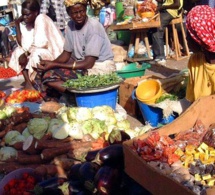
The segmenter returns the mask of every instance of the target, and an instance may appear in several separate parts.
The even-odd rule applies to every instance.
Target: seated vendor
[[[211,95],[215,93],[215,28],[214,23],[215,17],[215,13],[214,9],[206,5],[201,5],[195,7],[191,9],[187,16],[186,23],[188,31],[188,42],[190,49],[194,52],[191,56],[188,62],[189,77],[186,94],[186,99],[192,103],[198,98]]]
[[[25,80],[25,84],[24,88],[29,89],[33,89],[37,86],[35,81],[37,73],[37,67],[41,57],[42,59],[51,60],[55,59],[63,50],[64,38],[52,20],[48,16],[44,14],[40,14],[40,6],[38,1],[32,0],[25,0],[22,4],[22,15],[17,19],[15,21],[16,30],[17,34],[16,38],[17,40],[18,46],[13,52],[9,64],[9,66],[17,72],[17,74],[22,73]]]
[[[51,88],[56,90],[61,93],[65,92],[66,89],[62,85],[66,80],[71,79],[76,79],[78,71],[81,75],[104,74],[113,73],[116,69],[113,59],[113,52],[112,52],[110,40],[109,40],[104,28],[98,20],[93,18],[89,18],[86,13],[87,9],[87,0],[65,0],[65,5],[68,13],[71,19],[65,31],[65,39],[64,50],[56,59],[51,61],[43,60],[40,63],[38,67],[43,73],[42,79],[42,83]]]

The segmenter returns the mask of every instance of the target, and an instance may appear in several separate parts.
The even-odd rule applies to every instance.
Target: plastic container
[[[146,104],[154,104],[156,100],[157,99],[162,95],[162,91],[163,91],[160,83],[155,79],[148,79],[150,80],[146,80],[140,83],[136,89],[136,96],[138,100]]]
[[[145,70],[151,67],[151,65],[147,63],[143,63],[140,65],[136,63],[131,63],[129,64],[124,66],[122,70],[118,70],[117,73],[117,74],[123,78],[139,77],[144,75],[145,74]]]
[[[179,115],[176,113],[173,114],[175,115],[170,115],[169,117],[165,118],[163,116],[163,110],[160,108],[153,107],[149,105],[142,102],[136,98],[136,93],[135,95],[136,90],[134,90],[132,94],[132,98],[133,100],[137,100],[138,105],[140,109],[142,116],[145,122],[149,123],[152,127],[158,127],[160,125],[165,125],[173,121]]]
[[[106,105],[112,107],[115,111],[117,101],[118,89],[118,88],[114,89],[113,89],[105,91],[100,92],[86,93],[76,93],[75,95],[76,99],[76,103],[78,107],[86,107],[93,108],[93,107]]]

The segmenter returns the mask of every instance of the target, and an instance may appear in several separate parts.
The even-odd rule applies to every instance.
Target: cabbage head
[[[23,136],[27,139],[31,134],[29,132],[27,126],[22,133]]]
[[[121,130],[131,129],[130,128],[130,123],[126,118],[125,120],[119,121],[117,123],[117,127]]]
[[[11,117],[12,115],[16,110],[14,107],[10,106],[4,106],[6,107],[2,110],[6,113],[7,117]]]
[[[7,118],[7,114],[2,110],[0,110],[0,119],[6,119]]]
[[[0,151],[0,158],[3,162],[4,161],[12,157],[17,157],[17,150],[12,147],[6,146],[5,146],[1,148]]]
[[[82,139],[84,134],[83,133],[81,126],[81,124],[79,122],[75,121],[71,122],[68,124],[70,125],[69,132],[68,132],[70,137],[72,137],[74,139]]]
[[[64,121],[60,119],[54,118],[52,119],[51,119],[49,124],[48,131],[49,132],[51,132],[52,133],[55,129],[65,123],[64,122]]]
[[[33,135],[34,137],[38,139],[42,138],[45,134],[48,128],[49,124],[47,120],[42,118],[34,118],[32,119],[28,122],[27,126],[29,133]]]
[[[20,140],[17,140],[17,137],[21,135],[20,132],[13,130],[12,130],[8,132],[7,133],[5,136],[5,143],[8,145],[12,145],[18,142]]]
[[[114,110],[109,106],[103,105],[105,106],[97,106],[93,108],[92,107],[92,112],[93,118],[96,118],[100,120],[106,120],[109,115],[112,115],[110,116],[114,115]]]
[[[98,119],[90,119],[88,120],[83,122],[81,127],[83,131],[84,134],[90,134],[94,139],[98,139],[103,132],[107,132],[107,128],[108,130],[106,123],[105,125],[105,121],[102,121]]]

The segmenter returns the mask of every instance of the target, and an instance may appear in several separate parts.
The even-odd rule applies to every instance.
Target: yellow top
[[[187,101],[193,102],[200,97],[207,96],[214,94],[215,94],[215,64],[210,64],[206,62],[204,53],[200,52],[192,55],[189,60],[188,64],[189,72],[189,78],[187,86],[186,97]]]
[[[181,11],[179,14],[178,11],[179,9],[180,11],[183,6],[183,0],[180,0],[180,8],[178,9],[167,9],[165,10],[175,18],[179,17],[181,15]],[[162,4],[164,5],[168,5],[173,4],[173,0],[167,0]]]

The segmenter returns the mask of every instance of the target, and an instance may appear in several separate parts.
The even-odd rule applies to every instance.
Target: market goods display
[[[91,89],[98,89],[100,88],[109,86],[119,84],[123,81],[123,79],[115,73],[110,73],[112,74],[98,75],[93,75],[79,76],[78,79],[74,79],[66,81],[63,85],[67,88],[70,89],[82,90]]]
[[[14,69],[8,68],[0,67],[0,79],[5,79],[17,76],[17,75],[16,71],[12,70]]]
[[[33,102],[41,101],[42,99],[41,93],[39,91],[35,90],[19,90],[15,91],[6,97],[5,101],[7,102],[5,103],[10,103],[10,104],[26,102],[26,101]]]
[[[215,169],[214,165],[215,161],[215,157],[214,138],[213,134],[214,130],[214,125],[211,125],[207,130],[201,120],[197,120],[194,126],[188,130],[179,132],[179,133],[167,136],[168,135],[160,135],[158,131],[153,131],[144,139],[134,139],[133,141],[132,150],[134,151],[151,166],[159,172],[169,177],[190,189],[195,194],[206,194],[206,190],[215,186]]]
[[[105,189],[108,195],[117,188],[118,190],[123,182],[123,156],[122,143],[140,133],[148,131],[146,127],[142,127],[132,130],[129,122],[126,117],[126,114],[118,113],[108,106],[100,106],[92,108],[59,106],[55,113],[42,112],[32,113],[27,108],[16,108],[11,105],[5,105],[1,110],[4,116],[0,121],[0,164],[0,174],[7,174],[21,168],[32,168],[35,174],[41,177],[42,181],[36,184],[30,190],[43,192],[44,194],[52,191],[55,194],[61,194],[63,190],[65,195],[68,190],[74,193],[78,192],[85,191],[89,194],[93,193],[97,194]],[[72,172],[78,164],[81,168],[77,178]]]

